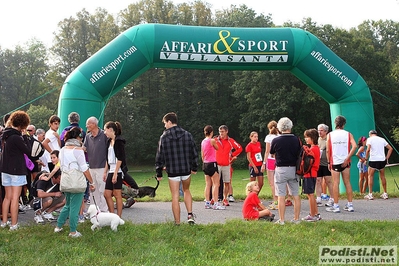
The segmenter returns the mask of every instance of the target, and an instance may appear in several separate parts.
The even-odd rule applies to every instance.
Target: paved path
[[[356,212],[350,213],[343,210],[346,200],[340,201],[341,207],[341,213],[330,213],[325,211],[325,207],[318,207],[323,220],[342,220],[346,221],[373,220],[399,220],[399,198],[393,198],[388,200],[376,199],[372,201],[362,200],[355,200],[353,203]],[[173,222],[173,217],[171,207],[171,202],[137,202],[129,209],[124,209],[122,216],[124,220],[139,224],[152,223],[158,223]],[[224,223],[228,220],[237,219],[242,219],[242,214],[241,212],[243,201],[232,202],[226,210],[210,210],[204,208],[204,202],[193,202],[193,211],[196,216],[196,224]],[[34,210],[30,210],[23,214],[18,215],[21,225],[26,225],[33,222]],[[309,205],[307,200],[302,200],[301,204],[301,218],[305,216],[309,213]],[[293,217],[293,206],[286,207],[286,220],[291,220]],[[186,221],[186,214],[184,203],[180,202],[182,222]],[[273,210],[272,212],[278,217],[278,210]],[[265,205],[269,205],[267,201],[264,201]]]

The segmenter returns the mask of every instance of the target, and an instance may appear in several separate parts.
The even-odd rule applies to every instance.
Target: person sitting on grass
[[[246,194],[247,196],[243,204],[242,211],[244,220],[255,220],[264,219],[269,221],[273,221],[275,215],[270,212],[261,202],[258,196],[259,191],[260,189],[257,181],[250,181],[246,186]]]

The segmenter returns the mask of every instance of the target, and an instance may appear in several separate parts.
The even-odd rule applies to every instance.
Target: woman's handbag
[[[64,192],[77,193],[82,193],[86,191],[87,185],[86,179],[82,171],[81,171],[77,169],[68,167],[69,169],[66,170],[62,170],[61,178],[60,183],[60,191]],[[73,161],[75,162],[70,162],[73,163],[77,163],[77,161]]]
[[[33,170],[34,166],[34,164],[29,158],[26,154],[24,154],[25,164],[26,162],[26,167],[31,171]]]

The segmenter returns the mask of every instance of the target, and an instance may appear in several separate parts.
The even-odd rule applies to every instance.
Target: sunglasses
[[[34,131],[31,129],[26,130],[29,132],[30,132]]]

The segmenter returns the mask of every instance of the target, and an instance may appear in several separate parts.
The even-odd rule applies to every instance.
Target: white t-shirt
[[[388,144],[386,140],[378,136],[372,136],[367,139],[366,144],[368,147],[370,144],[370,154],[369,161],[385,161],[386,156],[385,155],[385,146],[389,145]]]
[[[271,144],[271,143],[273,139],[279,136],[279,135],[272,134],[268,134],[265,138],[264,142],[267,143]],[[268,159],[276,159],[273,157],[272,156],[269,152],[268,157]]]
[[[114,147],[110,145],[108,148],[108,153],[107,155],[108,157],[109,173],[114,173],[116,168],[117,159],[115,155],[114,148]],[[118,173],[122,172],[121,168],[119,168]]]
[[[50,129],[46,132],[45,137],[45,139],[49,139],[50,140],[48,144],[51,149],[52,150],[56,150],[60,151],[61,148],[60,147],[58,142],[58,138],[54,135],[55,131],[51,129]],[[50,153],[46,150],[44,154],[48,162],[51,162],[51,158]]]

